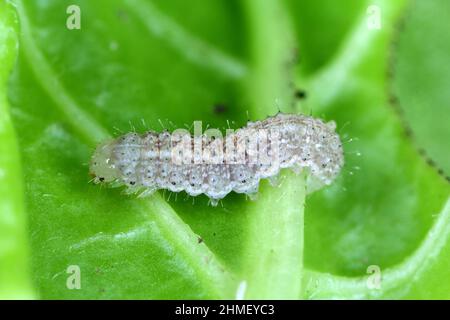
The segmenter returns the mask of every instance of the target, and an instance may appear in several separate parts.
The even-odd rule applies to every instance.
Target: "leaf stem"
[[[278,111],[293,112],[288,108],[293,105],[293,92],[291,80],[293,77],[293,63],[292,61],[295,57],[295,43],[289,18],[281,2],[274,0],[261,1],[255,0],[245,0],[245,9],[248,20],[247,25],[250,50],[251,69],[249,73],[248,82],[248,91],[251,108],[250,109],[251,116],[257,118],[261,118],[274,114]]]
[[[285,174],[281,173],[284,185],[275,188],[264,185],[260,188],[260,199],[248,205],[247,212],[249,217],[248,226],[248,238],[245,250],[243,280],[248,288],[243,296],[249,299],[296,299],[300,296],[303,260],[303,234],[304,203],[306,191],[304,175],[296,176],[292,173]],[[276,0],[259,1],[255,0],[245,0],[245,9],[247,14],[252,66],[249,74],[248,87],[251,117],[260,119],[280,111],[293,112],[288,108],[293,105],[293,94],[290,81],[292,71],[290,66],[295,50],[294,39],[288,17],[281,2]]]
[[[304,220],[304,204],[306,191],[304,175],[299,177],[290,172],[283,176],[282,186],[275,188],[266,188],[258,201],[250,204],[249,215],[251,213],[248,237],[249,241],[246,251],[246,279],[248,287],[245,297],[249,299],[296,299],[300,296],[303,264]]]

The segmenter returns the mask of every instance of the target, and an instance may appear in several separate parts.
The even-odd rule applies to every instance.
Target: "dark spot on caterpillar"
[[[198,244],[202,243],[203,241],[204,240],[200,237],[198,237],[197,242],[198,240]]]
[[[106,179],[104,177],[100,177],[99,180],[101,182],[102,182]]]
[[[135,185],[136,182],[134,181],[130,181],[129,184],[131,185]]]

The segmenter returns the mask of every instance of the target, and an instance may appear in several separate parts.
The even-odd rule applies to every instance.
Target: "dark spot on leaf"
[[[301,100],[306,99],[307,95],[307,93],[303,90],[301,89],[297,89],[294,94],[296,99]]]
[[[437,164],[433,161],[435,160],[433,160],[429,158],[430,159],[427,159],[428,166],[429,165],[433,167],[437,166],[435,165]]]
[[[224,104],[222,103],[218,103],[213,106],[213,112],[218,115],[226,113],[228,111],[228,107]]]

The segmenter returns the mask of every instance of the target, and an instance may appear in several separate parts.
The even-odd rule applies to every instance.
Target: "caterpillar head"
[[[105,183],[112,182],[116,180],[118,176],[118,172],[115,166],[112,161],[112,156],[114,145],[114,141],[110,141],[102,144],[97,147],[91,159],[90,168],[90,175],[94,177],[94,183]]]

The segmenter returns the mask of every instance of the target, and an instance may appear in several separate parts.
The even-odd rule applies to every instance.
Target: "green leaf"
[[[447,122],[449,109],[448,102],[450,98],[450,94],[447,89],[450,84],[450,66],[447,62],[448,54],[450,50],[450,38],[441,36],[446,27],[445,23],[450,17],[450,5],[447,1],[439,0],[437,1],[414,1],[405,15],[403,25],[397,37],[391,62],[392,86],[393,101],[396,105],[406,126],[411,132],[415,144],[424,151],[429,158],[434,162],[438,169],[442,169],[446,176],[450,178],[450,150],[447,146],[447,142],[450,137],[450,127]]]
[[[432,288],[446,274],[445,267],[448,260],[448,183],[419,155],[411,141],[403,133],[402,121],[389,105],[387,87],[388,52],[398,17],[404,12],[406,1],[351,1],[345,8],[332,1],[223,1],[72,0],[81,10],[81,30],[69,30],[66,25],[68,3],[52,1],[16,1],[21,30],[19,59],[9,84],[11,114],[18,136],[23,172],[23,182],[17,164],[8,164],[6,171],[26,188],[10,188],[0,203],[11,201],[28,212],[32,281],[41,298],[137,298],[141,299],[214,298],[447,298],[448,287]],[[235,194],[227,196],[218,207],[208,206],[208,198],[160,192],[146,200],[124,195],[121,190],[102,188],[89,183],[88,163],[95,144],[121,132],[172,129],[203,120],[203,127],[241,127],[249,116],[253,121],[275,113],[280,109],[285,112],[310,112],[327,120],[335,120],[345,141],[346,165],[339,179],[330,187],[305,198],[304,176],[282,173],[282,186],[261,185],[259,199],[253,202]],[[384,290],[371,292],[365,284],[367,266],[381,266]],[[368,30],[366,8],[371,3],[382,8],[382,30]],[[81,290],[67,288],[69,266],[80,266]],[[296,88],[306,90],[306,100],[293,99]],[[294,71],[296,47],[300,52],[300,66]],[[17,144],[12,140],[5,148],[17,151]],[[17,251],[25,262],[25,247]],[[432,256],[423,266],[418,262]],[[15,53],[8,49],[9,60]]]
[[[375,275],[360,278],[338,277],[333,275],[307,271],[304,280],[304,291],[307,298],[314,299],[378,299],[382,298],[394,299],[400,297],[410,299],[449,299],[448,285],[443,279],[448,279],[449,274],[448,265],[450,254],[450,201],[446,202],[444,209],[439,214],[433,226],[417,250],[401,264],[381,272],[379,287],[368,289],[368,282],[374,283],[370,278]]]
[[[7,80],[16,59],[18,43],[17,36],[17,17],[14,9],[9,2],[0,1],[0,142],[0,263],[0,299],[29,299],[34,297],[34,293],[31,287],[28,262],[28,251],[26,220],[24,209],[22,178],[20,164],[20,157],[15,132],[9,114],[9,106],[7,101],[6,88]]]
[[[332,58],[342,45],[342,41],[353,31],[355,20],[361,16],[370,3],[366,1],[356,0],[346,0],[345,5],[339,4],[332,0],[308,1],[287,0],[287,3],[292,19],[291,19],[297,33],[297,39],[300,63],[298,67],[303,74],[312,74],[316,70],[322,67]]]
[[[384,19],[382,30],[371,30],[367,28],[367,16],[364,10],[355,22],[354,32],[350,32],[342,47],[328,64],[311,77],[307,77],[307,87],[315,115],[323,113],[328,119],[335,119],[345,140],[346,164],[339,180],[329,189],[312,195],[307,201],[305,221],[305,265],[312,269],[349,276],[365,274],[368,266],[379,265],[382,270],[401,262],[417,248],[431,227],[436,213],[440,212],[449,195],[449,186],[420,156],[405,135],[398,117],[389,105],[386,89],[387,54],[398,17],[403,7],[400,2],[378,1]]]
[[[337,121],[340,126],[345,128],[341,132],[348,135],[346,169],[340,180],[325,192],[313,195],[307,200],[305,238],[305,265],[311,269],[342,275],[343,279],[322,274],[305,276],[305,295],[314,298],[448,298],[448,287],[445,282],[437,286],[439,279],[448,279],[449,229],[447,208],[442,210],[449,197],[449,186],[419,154],[404,133],[403,123],[390,107],[385,74],[389,67],[386,52],[391,49],[394,33],[399,32],[395,24],[402,5],[396,7],[393,2],[379,1],[379,5],[384,18],[382,31],[367,31],[365,16],[357,20],[354,29],[336,56],[313,76],[300,75],[300,79],[309,79],[310,96],[315,107]],[[347,277],[365,274],[370,265],[380,266],[384,283],[381,291],[369,290],[366,285],[367,276],[360,279]],[[420,15],[424,12],[413,4],[412,8]],[[432,224],[439,226],[440,233],[433,232]],[[333,81],[337,84],[330,90],[325,90]],[[405,91],[405,95],[415,94],[415,90]],[[410,50],[417,50],[416,44],[411,44]],[[412,60],[407,65],[414,68]]]
[[[159,38],[141,26],[135,28],[141,33],[131,40],[127,33],[115,33],[114,41],[120,46],[118,54],[112,54],[99,43],[83,46],[79,43],[90,43],[106,31],[102,26],[97,27],[96,33],[66,30],[64,23],[58,29],[60,12],[65,13],[65,6],[57,3],[47,7],[42,3],[29,4],[19,3],[19,13],[22,31],[22,53],[13,81],[11,98],[16,108],[16,120],[21,136],[27,185],[28,204],[32,234],[33,270],[35,282],[45,298],[107,297],[112,298],[186,298],[229,297],[228,286],[234,286],[232,277],[217,258],[178,216],[174,210],[158,195],[144,201],[122,195],[119,191],[102,189],[89,184],[86,165],[95,142],[109,136],[105,127],[129,130],[129,120],[146,118],[146,114],[160,109],[157,105],[169,105],[183,96],[183,92],[166,91],[165,95],[157,97],[150,93],[146,83],[151,83],[154,88],[185,81],[189,89],[206,84],[203,66],[193,65],[183,51],[168,45],[158,58],[167,61],[184,59],[186,64],[167,77],[165,68],[154,69],[151,75],[144,71],[141,55],[145,50],[150,54],[154,43],[164,45]],[[84,22],[101,14],[111,27],[122,28],[118,21],[130,28],[141,20],[127,16],[132,13],[119,2],[105,6],[83,2]],[[70,290],[66,287],[67,269],[71,265],[79,265],[81,272],[81,290]],[[38,46],[34,38],[38,31],[51,33],[52,45],[46,46],[47,52]],[[136,52],[135,63],[128,63],[129,48],[136,44],[138,37],[149,40]],[[66,61],[52,64],[50,50],[64,50]],[[211,108],[212,101],[199,90],[198,104]],[[85,75],[96,72],[106,75],[105,82]],[[198,83],[191,83],[191,68],[198,69]],[[61,65],[70,66],[67,76],[61,77],[58,69]],[[32,19],[45,19],[43,26],[31,27]],[[114,91],[121,92],[122,102],[109,94]],[[97,69],[95,60],[104,62],[102,71]],[[160,61],[153,61],[145,68],[161,65]],[[97,91],[98,97],[93,100],[88,91]],[[72,48],[85,48],[74,56]],[[30,16],[29,12],[38,12],[43,15]],[[125,18],[118,14],[124,10]],[[124,76],[126,70],[134,71]],[[124,87],[125,78],[129,84]],[[186,207],[191,203],[183,202]]]

